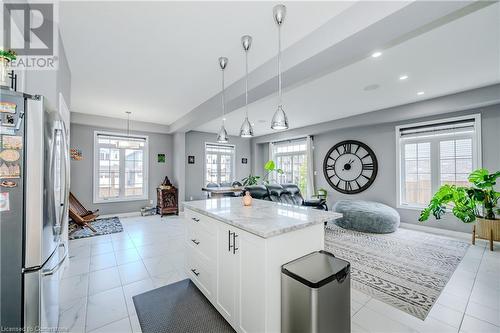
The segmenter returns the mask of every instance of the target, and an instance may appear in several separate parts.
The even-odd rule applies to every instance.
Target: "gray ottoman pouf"
[[[343,217],[335,220],[335,224],[343,228],[362,232],[377,233],[390,233],[396,231],[400,224],[400,217],[398,212],[393,208],[383,204],[376,202],[357,200],[340,200],[334,205],[333,209],[335,212],[342,213]]]

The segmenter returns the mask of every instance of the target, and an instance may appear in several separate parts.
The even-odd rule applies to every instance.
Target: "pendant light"
[[[127,132],[126,136],[127,140],[119,140],[118,143],[118,147],[120,148],[124,148],[137,149],[140,147],[140,143],[133,138],[130,137],[130,116],[131,112],[130,111],[126,111],[127,117]]]
[[[243,123],[240,129],[240,137],[244,138],[248,138],[253,137],[253,129],[251,124],[248,119],[248,52],[250,48],[252,41],[252,36],[246,35],[241,38],[242,45],[245,52],[245,118]]]
[[[219,60],[219,64],[222,72],[222,98],[221,96],[222,102],[222,124],[217,136],[217,142],[220,143],[227,143],[228,141],[228,137],[227,132],[225,128],[225,98],[224,93],[225,95],[224,82],[224,71],[227,65],[228,61],[229,60],[225,57],[221,57],[217,60]]]
[[[271,124],[271,128],[277,130],[283,130],[289,128],[288,121],[286,114],[283,108],[282,93],[282,83],[281,60],[281,25],[283,24],[286,14],[286,6],[279,4],[281,5],[276,5],[273,9],[273,13],[274,19],[278,27],[278,55],[277,59],[278,65],[278,106],[276,111],[273,116]]]

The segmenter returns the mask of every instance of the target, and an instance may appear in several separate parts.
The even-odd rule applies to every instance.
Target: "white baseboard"
[[[451,237],[462,239],[471,240],[471,234],[469,233],[462,232],[432,227],[414,224],[401,222],[400,226],[406,229],[410,229],[425,232],[441,235]]]
[[[141,213],[137,211],[133,212],[131,212],[115,214],[100,215],[100,218],[120,217],[126,218],[124,217],[130,217],[141,216]]]

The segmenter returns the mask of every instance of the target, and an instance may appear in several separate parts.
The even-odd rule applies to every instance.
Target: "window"
[[[276,164],[276,168],[279,168],[283,170],[283,174],[279,174],[275,175],[273,180],[280,184],[292,183],[298,185],[303,194],[307,194],[307,148],[306,139],[301,139],[272,144],[272,159]]]
[[[235,167],[235,146],[230,145],[207,143],[205,145],[205,184],[212,183],[218,184],[225,183],[231,183],[235,178],[234,165]]]
[[[94,203],[100,203],[113,201],[146,200],[148,197],[148,189],[147,185],[148,173],[148,138],[143,136],[130,136],[118,134],[99,132],[95,131],[94,136]]]
[[[480,153],[480,114],[443,120],[396,127],[396,134],[398,141],[398,207],[422,207],[428,204],[433,194],[441,185],[448,184],[463,186],[468,184],[468,175],[475,169],[480,167],[481,162]]]

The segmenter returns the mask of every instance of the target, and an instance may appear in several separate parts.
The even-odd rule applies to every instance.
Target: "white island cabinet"
[[[237,332],[280,332],[281,308],[281,265],[307,254],[324,248],[324,223],[340,217],[338,213],[320,211],[311,208],[286,205],[254,199],[252,206],[244,207],[241,202],[241,198],[222,198],[187,202],[184,203],[186,221],[188,228],[186,241],[188,250],[186,265],[186,270],[190,278]]]

